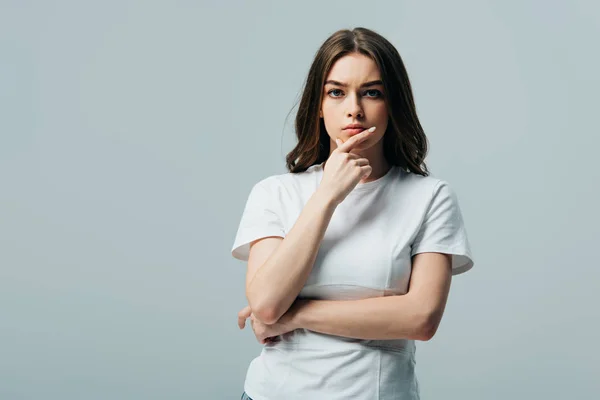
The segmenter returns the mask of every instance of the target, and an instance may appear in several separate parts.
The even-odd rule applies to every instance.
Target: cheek
[[[387,108],[385,104],[386,103],[380,102],[382,103],[377,102],[379,103],[373,105],[373,106],[366,110],[367,112],[367,116],[370,114],[374,120],[376,120],[379,122],[383,122],[387,121],[388,115]]]
[[[335,104],[331,104],[330,102],[325,101],[322,105],[321,109],[322,109],[324,116],[328,116],[331,117],[336,112],[336,108]]]
[[[329,107],[325,106],[322,108],[323,116],[323,121],[326,127],[333,127],[339,123],[340,118],[339,111],[336,110],[335,107]]]

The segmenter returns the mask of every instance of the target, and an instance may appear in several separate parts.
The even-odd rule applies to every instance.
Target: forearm
[[[371,340],[410,339],[417,340],[429,340],[433,334],[432,316],[427,313],[415,302],[413,297],[409,295],[398,295],[347,301],[313,300],[300,300],[291,312],[289,317],[293,326],[327,334],[352,338]]]
[[[254,313],[267,323],[275,322],[286,312],[297,297],[309,276],[325,232],[335,209],[335,204],[326,193],[317,191],[308,200],[297,220],[286,236],[265,262],[257,271],[248,286],[247,295],[250,303],[254,305]]]

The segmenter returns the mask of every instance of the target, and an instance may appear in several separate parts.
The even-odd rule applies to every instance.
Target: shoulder
[[[428,210],[437,209],[443,209],[450,210],[459,207],[459,199],[451,183],[446,179],[436,176],[429,175],[425,176],[408,172],[401,171],[401,176],[398,180],[395,193],[400,200],[403,207],[407,210],[419,214]]]
[[[314,184],[319,182],[320,165],[313,165],[305,171],[297,173],[293,173],[289,172],[274,174],[262,178],[254,184],[254,189],[259,189],[273,194],[276,193],[294,193],[303,192],[312,188],[313,188]]]
[[[425,176],[401,170],[400,172],[399,183],[406,192],[411,195],[418,195],[425,198],[431,198],[435,197],[437,193],[441,192],[448,193],[452,193],[453,191],[450,184],[447,180],[436,176],[430,175]]]

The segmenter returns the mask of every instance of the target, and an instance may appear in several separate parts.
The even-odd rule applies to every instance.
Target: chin
[[[340,135],[340,138],[342,138],[344,142],[357,135],[358,134],[348,134],[344,133]],[[369,140],[368,138],[367,141]]]

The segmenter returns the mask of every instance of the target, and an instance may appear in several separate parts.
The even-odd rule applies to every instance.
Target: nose
[[[348,101],[347,102],[348,104],[346,113],[348,117],[351,117],[360,118],[364,116],[364,112],[360,103],[359,97],[355,94],[347,97]]]

